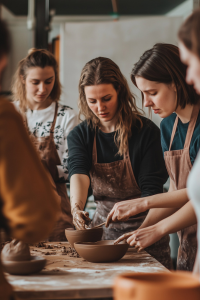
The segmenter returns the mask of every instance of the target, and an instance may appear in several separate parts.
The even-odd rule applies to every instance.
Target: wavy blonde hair
[[[37,67],[44,68],[47,66],[49,66],[53,68],[55,73],[55,82],[52,90],[49,97],[54,101],[59,101],[61,93],[61,86],[59,78],[58,65],[54,56],[54,55],[47,50],[43,49],[36,49],[32,48],[31,50],[30,48],[28,55],[23,59],[19,62],[17,70],[14,76],[12,87],[13,99],[15,101],[19,101],[20,107],[20,108],[23,112],[27,110],[28,104],[26,96],[26,86],[24,82],[22,81],[26,79],[28,69],[31,68]]]
[[[141,110],[138,109],[136,105],[136,101],[134,96],[131,92],[128,85],[127,81],[121,72],[118,66],[110,59],[102,57],[98,57],[88,62],[84,67],[81,73],[79,84],[79,116],[83,115],[87,121],[88,125],[96,129],[97,127],[101,128],[100,121],[90,109],[87,103],[85,92],[85,86],[89,86],[103,84],[112,84],[114,88],[118,93],[118,103],[117,120],[115,138],[115,142],[118,148],[118,154],[123,155],[128,149],[128,140],[132,134],[132,126],[136,124],[136,120],[138,120],[140,125],[139,124],[140,129],[143,125],[142,121],[140,117],[142,114]]]

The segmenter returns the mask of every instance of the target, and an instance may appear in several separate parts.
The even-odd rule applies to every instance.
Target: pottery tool
[[[102,223],[93,227],[92,228],[92,229],[101,227],[107,223],[105,222]]]

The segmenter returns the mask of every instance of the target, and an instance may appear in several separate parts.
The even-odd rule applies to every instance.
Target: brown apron
[[[50,131],[50,135],[46,137],[36,137],[30,132],[28,128],[27,119],[25,119],[27,128],[29,132],[30,137],[38,152],[43,163],[49,171],[55,183],[58,195],[60,196],[60,215],[58,220],[53,231],[50,235],[48,239],[50,241],[66,241],[65,232],[65,228],[73,228],[73,224],[72,219],[70,201],[66,189],[66,183],[59,183],[59,177],[57,167],[57,165],[61,165],[61,162],[57,152],[56,147],[54,140],[54,129],[56,121],[58,107],[58,103],[56,101],[56,105],[54,117],[51,127]]]
[[[141,197],[141,192],[137,184],[132,168],[128,150],[124,155],[123,160],[121,160],[109,163],[97,163],[96,134],[95,134],[93,146],[92,161],[92,167],[90,173],[91,185],[97,206],[92,223],[92,227],[106,221],[107,216],[111,209],[113,208],[114,204],[120,201],[139,198]],[[108,228],[103,228],[104,230],[102,239],[108,240],[113,240],[124,234],[138,229],[143,222],[148,212],[146,211],[128,219],[128,221],[124,222],[111,223]],[[169,236],[165,236],[160,241],[145,249],[149,253],[165,266],[171,269],[171,263],[169,241]]]
[[[175,135],[179,119],[177,115],[175,120],[172,132],[169,150],[164,153],[165,162],[168,173],[170,177],[170,181],[172,186],[172,190],[178,190],[186,188],[187,179],[189,174],[192,167],[189,151],[191,141],[195,127],[199,112],[199,105],[194,105],[193,109],[187,132],[185,141],[184,148],[180,150],[171,150],[172,143]],[[197,240],[196,236],[197,230],[197,226],[195,225],[186,228],[182,230],[177,233],[178,235],[180,244],[178,252],[177,263],[177,270],[183,270],[192,271],[194,264],[196,255],[197,247]]]

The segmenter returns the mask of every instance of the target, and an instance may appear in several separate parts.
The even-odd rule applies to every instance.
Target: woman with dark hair
[[[68,136],[69,156],[68,162],[70,181],[70,192],[73,220],[74,225],[78,229],[84,229],[89,225],[90,219],[84,209],[90,184],[92,188],[94,197],[97,205],[92,224],[94,226],[106,221],[108,213],[117,202],[140,197],[144,197],[162,192],[162,187],[167,178],[167,174],[163,159],[160,141],[160,133],[158,127],[151,121],[142,116],[135,103],[135,99],[130,90],[126,80],[122,74],[119,68],[112,60],[102,57],[98,57],[88,62],[84,67],[82,71],[79,83],[79,105],[80,113],[85,117],[85,121],[73,129]],[[147,214],[146,210],[125,222],[121,222],[114,224],[110,224],[109,228],[103,228],[103,239],[108,239],[112,240],[117,238],[122,234],[138,228],[142,224]],[[146,250],[164,265],[169,269],[171,265],[169,243],[169,236],[167,235]]]
[[[187,71],[186,80],[188,83],[193,85],[197,93],[200,94],[200,35],[199,37],[200,30],[200,8],[187,18],[181,27],[178,34],[179,39],[180,57],[183,62],[187,67]],[[195,210],[196,215],[198,220],[198,228],[197,232],[198,242],[198,251],[197,260],[195,266],[195,271],[200,274],[200,151],[199,153],[192,170],[188,178],[188,184],[187,182],[188,189],[188,193]]]
[[[140,249],[144,249],[165,235],[179,230],[185,228],[178,233],[180,244],[177,264],[179,270],[192,270],[194,264],[197,247],[196,234],[196,218],[191,204],[188,200],[186,186],[187,178],[194,162],[200,145],[200,115],[199,111],[200,107],[199,101],[194,89],[185,82],[186,68],[180,60],[178,47],[168,44],[156,44],[153,48],[145,52],[134,66],[131,76],[132,82],[141,90],[144,106],[150,108],[164,120],[161,123],[161,142],[166,166],[170,179],[170,184],[169,193],[143,198],[141,202],[137,199],[127,204],[123,203],[116,205],[110,213],[107,223],[111,220],[115,221],[119,218],[123,219],[151,208],[160,208],[152,211],[151,209],[146,219],[138,231],[127,234],[121,237],[117,242],[125,238],[131,245],[135,245]],[[175,215],[171,215],[176,211]]]
[[[49,237],[49,241],[66,241],[64,230],[69,227],[73,227],[70,203],[65,184],[68,179],[68,173],[67,162],[68,152],[67,137],[69,133],[78,123],[78,117],[72,109],[59,103],[61,92],[61,87],[58,72],[58,66],[55,57],[49,51],[42,49],[31,49],[27,57],[20,61],[18,68],[15,75],[12,91],[15,105],[24,118],[25,125],[34,144],[40,155],[42,161],[50,173],[56,185],[57,192],[61,199],[60,205],[61,207],[60,217],[53,231]]]

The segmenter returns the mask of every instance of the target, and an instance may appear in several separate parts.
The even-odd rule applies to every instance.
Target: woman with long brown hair
[[[68,227],[73,227],[70,204],[66,189],[66,182],[68,179],[68,174],[67,161],[68,153],[67,136],[72,129],[78,124],[78,117],[72,109],[59,103],[61,92],[61,87],[58,72],[58,66],[55,57],[49,51],[42,49],[31,49],[27,57],[20,61],[18,68],[16,72],[12,89],[13,93],[14,103],[16,107],[23,116],[25,125],[33,142],[39,153],[42,161],[50,173],[55,183],[57,192],[60,197],[60,217],[53,231],[49,237],[49,241],[66,241],[64,229]]]
[[[168,193],[144,198],[142,200],[138,199],[125,203],[120,203],[113,208],[108,217],[107,224],[111,221],[122,220],[146,210],[151,209],[140,229],[120,237],[117,242],[123,239],[127,239],[128,243],[142,249],[146,248],[167,234],[179,231],[178,233],[180,244],[177,263],[180,270],[192,270],[194,263],[197,249],[196,232],[196,217],[192,206],[188,199],[186,187],[187,179],[200,147],[200,107],[199,98],[192,87],[185,82],[186,68],[184,64],[180,60],[178,47],[170,44],[157,44],[151,49],[146,51],[135,65],[132,71],[131,77],[133,84],[141,90],[144,106],[149,107],[164,120],[161,123],[161,141],[165,162],[170,179],[170,187]]]
[[[161,193],[163,185],[167,178],[167,174],[163,160],[160,139],[160,132],[157,126],[150,120],[142,116],[135,103],[135,98],[131,92],[125,78],[122,74],[118,66],[109,58],[99,57],[87,62],[82,71],[79,83],[79,105],[80,113],[85,117],[85,121],[73,129],[68,136],[69,156],[68,162],[70,181],[70,194],[73,218],[73,222],[77,229],[84,229],[89,225],[90,219],[84,209],[90,184],[92,188],[94,197],[97,205],[92,224],[94,226],[106,221],[107,215],[116,202]],[[108,239],[112,240],[117,238],[122,234],[131,230],[135,230],[142,224],[148,212],[146,211],[128,220],[129,221],[110,224],[109,228],[103,228],[103,239]],[[167,235],[155,244],[146,250],[169,269],[171,265],[169,243],[169,236]]]

